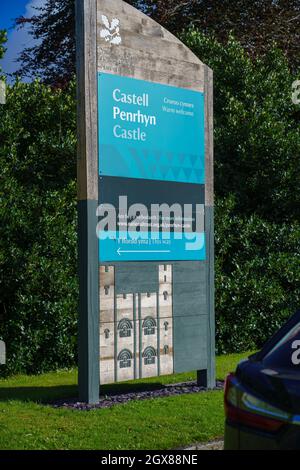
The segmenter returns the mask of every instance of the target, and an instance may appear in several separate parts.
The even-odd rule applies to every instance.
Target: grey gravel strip
[[[93,405],[78,402],[74,399],[61,401],[58,401],[52,404],[55,408],[64,408],[83,411],[88,411],[98,409],[110,408],[119,404],[124,404],[134,400],[143,400],[189,394],[202,393],[208,390],[204,387],[199,387],[195,381],[191,382],[188,382],[176,384],[166,385],[154,390],[148,389],[119,393],[121,392],[112,392],[106,396],[101,396],[99,404]],[[222,390],[224,386],[224,381],[218,381],[215,390]]]
[[[184,448],[183,450],[194,451],[194,450],[201,451],[205,450],[209,451],[214,450],[224,450],[224,441],[223,439],[221,440],[217,440],[209,442],[204,444],[204,443],[195,444],[189,447]]]

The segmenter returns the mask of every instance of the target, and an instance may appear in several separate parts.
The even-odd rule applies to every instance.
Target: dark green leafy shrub
[[[0,335],[7,343],[8,364],[5,372],[38,372],[73,365],[76,357],[77,301],[76,200],[76,158],[74,85],[67,91],[54,91],[37,82],[29,85],[18,83],[8,91],[7,105],[0,107],[0,162],[1,168],[0,191],[0,315]]]
[[[264,56],[252,59],[247,55],[241,45],[231,37],[227,46],[223,46],[214,39],[204,35],[197,30],[191,29],[182,38],[202,61],[214,70],[215,130],[215,174],[216,194],[223,198],[233,193],[236,201],[236,209],[243,215],[257,214],[268,220],[277,222],[299,220],[300,206],[299,162],[300,158],[300,108],[292,103],[292,84],[300,75],[291,72],[287,61],[282,52],[274,47]]]
[[[217,349],[219,353],[240,352],[247,350],[253,350],[260,346],[299,308],[300,290],[300,224],[278,224],[264,221],[255,214],[249,217],[237,215],[234,198],[231,196],[224,200],[218,200],[216,211],[216,295]]]

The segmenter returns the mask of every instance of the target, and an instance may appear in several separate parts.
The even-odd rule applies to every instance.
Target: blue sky
[[[0,29],[8,29],[8,41],[6,45],[7,49],[4,59],[0,61],[0,66],[6,74],[13,73],[18,68],[18,64],[14,63],[20,52],[26,47],[29,47],[33,45],[33,39],[28,33],[28,26],[21,30],[13,29],[14,19],[19,16],[31,17],[34,13],[34,7],[43,5],[46,0],[0,0]]]
[[[28,3],[28,0],[2,0],[1,2],[0,13],[1,11],[0,20],[0,29],[7,29],[11,27],[12,25],[12,18],[18,17],[19,16],[25,13],[26,4]]]

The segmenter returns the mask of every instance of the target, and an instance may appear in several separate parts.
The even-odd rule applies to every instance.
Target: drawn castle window
[[[128,350],[124,350],[122,351],[121,351],[118,357],[119,365],[120,368],[122,369],[131,367],[132,355],[132,353]]]
[[[110,330],[109,329],[105,329],[104,333],[105,337],[105,339],[109,339],[110,334]]]
[[[170,346],[166,345],[164,347],[164,354],[167,355],[169,354],[169,347]]]
[[[169,322],[164,322],[164,327],[165,331],[168,331],[169,327]]]
[[[147,336],[153,335],[155,334],[156,322],[152,317],[148,317],[144,320],[143,325],[144,335]]]
[[[145,365],[150,365],[155,364],[156,360],[156,350],[152,347],[147,347],[144,352],[143,354],[144,362]]]
[[[120,321],[118,326],[119,336],[121,338],[126,338],[131,337],[131,333],[133,328],[133,326],[130,320],[126,319],[124,319]]]

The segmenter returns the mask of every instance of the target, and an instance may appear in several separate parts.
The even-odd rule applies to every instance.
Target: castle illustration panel
[[[111,266],[100,266],[100,380],[101,385],[115,382],[170,374],[174,373],[173,358],[173,304],[172,281],[172,265],[159,265],[157,274],[159,287],[157,292],[138,293],[132,292],[117,295],[115,287],[115,268]]]

